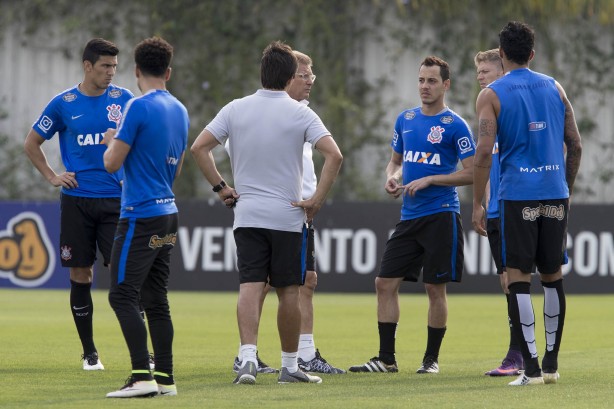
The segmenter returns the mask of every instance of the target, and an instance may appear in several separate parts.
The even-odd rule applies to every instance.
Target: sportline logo
[[[523,219],[533,221],[540,217],[544,217],[555,218],[562,221],[565,216],[565,209],[563,205],[556,206],[548,205],[542,205],[540,202],[539,207],[534,208],[526,207],[522,210]]]
[[[55,265],[55,255],[43,221],[38,214],[31,212],[22,212],[9,220],[6,230],[0,231],[0,278],[9,279],[13,284],[24,287],[35,287],[43,284],[52,276]]]
[[[153,249],[160,248],[166,245],[174,246],[176,242],[177,238],[177,233],[170,233],[161,238],[157,235],[150,236],[149,247]]]

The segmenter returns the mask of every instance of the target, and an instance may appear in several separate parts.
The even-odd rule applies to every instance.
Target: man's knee
[[[382,295],[391,295],[397,292],[400,285],[400,279],[397,283],[397,280],[386,278],[377,277],[375,280],[376,293],[381,296]]]
[[[93,279],[93,267],[70,267],[69,269],[70,279],[78,283],[91,283]]]
[[[317,273],[314,271],[307,271],[306,274],[305,281],[303,287],[305,287],[312,291],[314,291],[317,285]]]

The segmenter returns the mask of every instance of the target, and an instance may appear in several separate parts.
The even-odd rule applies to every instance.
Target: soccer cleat
[[[434,374],[439,373],[439,369],[437,360],[434,357],[430,356],[426,356],[423,361],[421,367],[415,372],[419,374],[434,373]]]
[[[298,366],[302,371],[307,372],[313,372],[329,374],[343,374],[347,372],[344,369],[336,368],[331,365],[320,355],[319,350],[316,349],[316,353],[315,357],[311,360],[307,362],[304,361],[300,358],[298,358]]]
[[[398,368],[396,362],[389,364],[384,363],[379,357],[372,357],[367,363],[350,367],[349,370],[351,372],[360,372],[371,373],[380,372],[384,373],[386,372],[390,373],[394,373],[398,372]]]
[[[176,396],[177,394],[177,388],[175,384],[168,385],[160,384],[158,382],[158,395],[165,396]]]
[[[293,373],[290,373],[287,368],[283,367],[282,366],[278,381],[279,384],[300,383],[322,383],[322,379],[318,376],[310,375],[304,372],[300,369]]]
[[[235,384],[248,384],[252,385],[256,383],[257,369],[256,365],[252,361],[247,361],[244,366],[239,369],[237,376],[233,382]]]
[[[542,376],[530,377],[526,375],[523,372],[516,380],[509,383],[507,384],[510,386],[518,386],[535,385],[544,384],[544,379]]]
[[[158,394],[158,385],[155,380],[146,380],[136,381],[131,375],[127,380],[125,385],[120,389],[116,391],[108,393],[106,396],[108,398],[121,398],[144,397],[152,397]]]
[[[545,384],[555,384],[557,383],[559,378],[560,378],[560,374],[556,371],[552,373],[548,372],[542,371],[543,380]]]
[[[522,356],[520,352],[510,350],[504,359],[499,367],[489,371],[485,372],[485,375],[490,376],[516,376],[520,375],[522,370],[523,370],[524,364]]]
[[[94,352],[87,355],[83,354],[81,358],[83,361],[83,369],[86,370],[90,371],[95,370],[104,370],[104,367],[100,360],[97,352]]]
[[[149,357],[149,367],[151,371],[154,371],[155,369],[155,359],[153,354],[150,354]]]
[[[258,367],[257,371],[258,373],[269,374],[275,374],[279,372],[279,370],[271,367],[265,363],[260,359],[258,355],[257,356]],[[233,371],[237,374],[243,361],[239,361],[238,357],[235,357],[234,363],[233,366]]]

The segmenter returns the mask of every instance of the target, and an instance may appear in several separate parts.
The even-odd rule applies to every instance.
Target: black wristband
[[[226,187],[226,183],[222,180],[218,185],[214,186],[213,185],[212,191],[216,193],[220,191],[225,187]]]

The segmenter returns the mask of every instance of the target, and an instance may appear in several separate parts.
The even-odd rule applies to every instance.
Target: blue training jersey
[[[500,180],[499,197],[503,200],[532,200],[561,199],[570,197],[565,175],[564,144],[564,131],[565,107],[553,78],[533,71],[527,68],[520,68],[512,71],[488,85],[497,94],[501,107],[497,120],[500,161]]]
[[[500,174],[499,153],[498,138],[493,146],[492,157],[492,162],[489,181],[490,182],[489,189],[489,199],[487,213],[487,218],[499,218],[499,196]]]
[[[166,90],[152,90],[140,97],[134,98],[127,106],[126,113],[115,138],[127,143],[131,148],[124,162],[124,171],[125,175],[121,203],[121,211],[120,218],[144,218],[178,213],[172,188],[179,162],[187,146],[189,122],[188,112],[184,105]]]
[[[134,95],[128,90],[111,84],[101,96],[87,96],[81,93],[77,86],[64,91],[54,97],[49,103],[33,126],[33,130],[46,140],[50,140],[57,132],[59,136],[59,144],[61,156],[66,171],[75,172],[78,187],[70,189],[62,188],[62,193],[75,196],[97,198],[120,197],[122,189],[120,182],[123,176],[122,170],[110,175],[104,168],[103,157],[106,147],[102,142],[104,134],[108,128],[117,128],[122,116],[126,104]]]
[[[436,115],[428,116],[422,114],[421,108],[417,107],[403,112],[398,116],[395,126],[393,139],[391,145],[394,151],[402,155],[403,159],[402,171],[404,184],[429,175],[448,174],[454,173],[457,169],[458,161],[475,155],[475,145],[472,133],[465,120],[448,108]],[[444,211],[460,213],[460,206],[456,187],[432,185],[425,189],[417,191],[414,197],[403,195],[403,204],[401,212],[401,220],[408,220]]]

